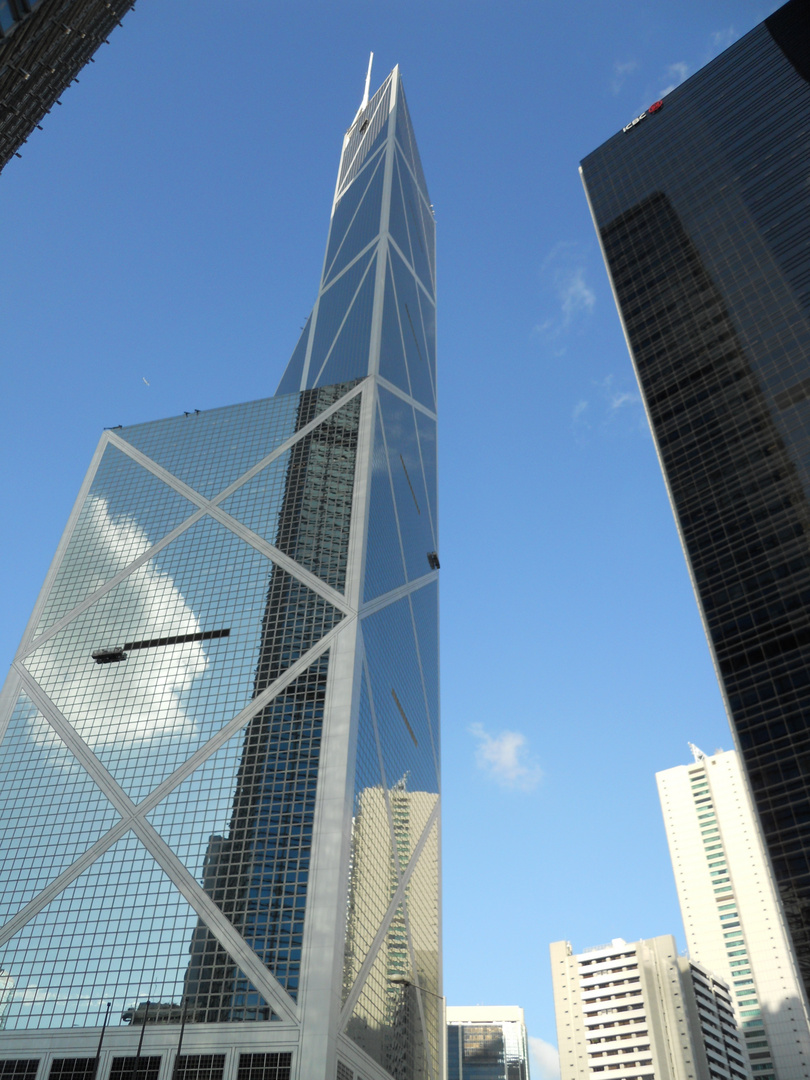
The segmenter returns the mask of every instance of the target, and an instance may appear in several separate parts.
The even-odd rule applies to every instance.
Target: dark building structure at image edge
[[[747,769],[805,989],[810,989],[810,191],[810,4],[792,0],[583,161],[581,171],[646,406],[735,735]]]
[[[0,171],[16,153],[24,143],[65,91],[134,4],[134,0],[0,0]]]

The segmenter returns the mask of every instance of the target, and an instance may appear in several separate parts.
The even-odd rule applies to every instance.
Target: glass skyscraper
[[[345,136],[318,298],[274,398],[107,431],[102,437],[13,666],[2,700],[0,759],[2,835],[0,1070],[6,1075],[205,1080],[382,1080],[439,1079],[444,1020],[440,1014],[438,581],[434,220],[397,68],[360,110]]]
[[[810,987],[810,190],[810,9],[804,0],[792,0],[697,73],[630,123],[582,162],[582,174],[649,417],[736,740],[747,771],[805,988]]]
[[[447,1080],[529,1080],[529,1051],[523,1009],[519,1007],[496,1007],[475,1006],[471,1007],[447,1007]]]

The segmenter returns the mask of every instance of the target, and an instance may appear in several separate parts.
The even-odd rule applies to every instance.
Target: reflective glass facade
[[[397,1080],[440,1078],[439,737],[434,228],[431,209],[400,79],[396,68],[346,132],[319,296],[275,398],[105,432],[14,664],[0,721],[1,877],[0,884],[0,1062],[27,1062],[49,1028],[43,1071],[86,1075],[107,1014],[101,1080],[124,1073],[158,1075],[166,1054],[190,1080],[310,1080],[377,1066]]]
[[[810,17],[806,3],[793,0],[583,161],[582,173],[644,398],[739,749],[747,769],[805,987],[810,987],[810,384],[810,55]]]
[[[470,1008],[450,1007],[447,1012],[447,1080],[529,1080],[528,1042],[522,1009],[517,1007],[490,1008],[479,1006]]]

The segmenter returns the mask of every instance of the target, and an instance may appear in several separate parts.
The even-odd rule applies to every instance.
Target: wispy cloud
[[[720,30],[713,32],[710,37],[711,45],[709,55],[707,59],[713,58],[732,44],[739,36],[733,25]]]
[[[690,70],[689,66],[685,61],[680,61],[669,65],[663,77],[669,83],[660,92],[660,97],[664,97],[668,94],[684,81],[688,77]]]
[[[613,68],[613,76],[610,83],[611,92],[616,95],[620,92],[627,78],[637,70],[639,64],[634,60],[624,62],[615,62]]]
[[[559,1080],[560,1074],[559,1054],[557,1048],[537,1037],[530,1036],[528,1040],[531,1059],[531,1070],[534,1080]]]
[[[476,750],[476,761],[479,768],[486,772],[503,787],[524,791],[534,790],[542,779],[542,771],[529,751],[526,737],[520,732],[505,730],[495,735],[490,735],[481,724],[473,724],[469,730],[478,743]]]
[[[648,430],[639,392],[625,383],[620,385],[612,373],[591,384],[593,392],[587,400],[583,398],[576,402],[572,410],[571,417],[575,433],[581,436],[594,428],[606,434],[609,429],[627,430],[629,420],[630,428],[644,432]],[[619,418],[624,416],[628,417],[619,424]]]
[[[534,327],[534,333],[549,342],[554,342],[589,317],[595,307],[596,295],[587,282],[585,260],[578,244],[563,242],[556,245],[543,261],[540,272],[545,292],[554,294],[556,311]]]

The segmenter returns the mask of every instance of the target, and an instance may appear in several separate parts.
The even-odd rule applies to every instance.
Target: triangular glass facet
[[[388,803],[381,771],[368,688],[363,675],[361,689],[355,783],[344,961],[343,1000],[345,1000],[359,974],[375,936],[382,924],[398,882],[392,846]]]
[[[388,465],[388,456],[385,445],[379,411],[375,421],[374,444],[372,454],[370,504],[364,582],[364,601],[369,601],[405,583],[405,578],[396,513]]]
[[[391,476],[393,481],[399,526],[405,558],[408,580],[415,580],[430,571],[429,553],[436,551],[418,441],[414,408],[397,396],[381,388],[379,397]]]
[[[334,343],[374,255],[373,251],[362,256],[339,276],[320,297],[317,310],[313,344],[307,378],[307,386],[313,386],[333,348]],[[353,376],[358,377],[367,373],[364,371]]]
[[[206,498],[214,497],[294,433],[298,407],[297,393],[133,426],[118,431],[119,435]]]
[[[381,152],[354,181],[336,205],[332,219],[329,243],[326,258],[325,283],[333,278],[379,235],[381,218],[385,155]]]
[[[340,620],[340,612],[213,519],[202,518],[25,658],[28,671],[128,794],[137,802],[251,701],[255,688],[263,689]],[[92,653],[110,647],[123,649],[126,659],[97,663]]]
[[[304,326],[300,337],[286,368],[276,392],[276,396],[297,393],[301,387],[303,369],[304,367],[312,317],[310,313]]]
[[[379,366],[379,374],[409,395],[411,391],[405,359],[403,340],[403,332],[397,302],[396,293],[389,259],[386,270]]]
[[[283,552],[337,590],[344,591],[350,534],[355,471],[361,404],[361,395],[357,394],[293,446],[290,453],[283,497],[272,542]],[[318,412],[322,411],[323,401],[341,398],[344,387],[339,384],[307,392],[319,401]]]
[[[425,233],[425,220],[422,213],[422,198],[409,170],[398,154],[395,160],[401,188],[403,205],[409,240],[409,248],[403,248],[403,252],[407,254],[413,267],[426,289],[432,294],[433,290],[433,279]]]
[[[0,750],[0,849],[4,853],[0,867],[1,888],[0,926],[7,921],[119,821],[119,815],[25,694],[21,693],[5,733]]]
[[[35,634],[41,634],[192,514],[198,508],[115,447],[107,445],[48,596]]]
[[[410,594],[410,600],[416,628],[418,655],[423,676],[428,718],[431,726],[437,759],[439,756],[439,715],[440,707],[439,684],[438,595],[438,586],[436,582],[432,582]]]
[[[369,372],[369,352],[376,277],[376,261],[373,256],[364,277],[352,299],[351,306],[340,326],[323,366],[310,382],[315,386],[325,386],[364,376]],[[310,375],[315,371],[311,366]]]
[[[409,600],[405,597],[364,618],[361,624],[385,772],[389,790],[402,783],[408,793],[437,793],[436,764],[430,729],[427,720],[424,694],[416,650],[413,625]]]
[[[418,150],[401,81],[398,88],[397,106],[396,135],[397,141],[405,158],[411,166],[416,176],[418,185],[429,205],[430,201]]]
[[[412,272],[393,249],[389,249],[394,281],[412,394],[415,399],[431,410],[435,410],[436,404],[429,354],[420,303],[419,290]],[[425,300],[427,307],[430,302]]]
[[[426,490],[427,508],[429,513],[434,544],[434,550],[438,550],[437,464],[436,429],[436,421],[426,415],[419,410],[414,410],[419,442],[419,451],[422,463],[422,471]]]
[[[297,996],[329,655],[324,654],[250,720],[246,727],[224,745],[149,814],[150,822],[292,997]]]
[[[15,985],[4,1023],[7,1028],[101,1026],[108,1002],[112,1002],[111,1024],[125,1022],[123,1018],[149,1000],[172,1012],[171,1019],[179,1025],[185,1003],[184,990],[191,968],[189,953],[198,924],[198,916],[134,834],[128,833],[67,887],[2,947],[3,970]],[[265,1016],[219,1015],[218,1019],[270,1019],[270,1008],[263,1002]]]

